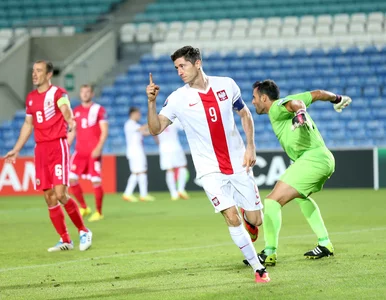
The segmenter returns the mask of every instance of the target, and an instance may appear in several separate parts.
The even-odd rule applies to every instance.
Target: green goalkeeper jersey
[[[292,100],[299,100],[304,102],[307,108],[312,104],[312,97],[310,92],[305,92],[300,94],[290,95],[281,99],[274,101],[268,113],[273,130],[281,145],[291,160],[296,161],[305,151],[322,147],[326,147],[323,139],[315,124],[309,114],[306,115],[313,125],[313,131],[306,126],[299,127],[292,132],[292,118],[294,117],[294,113],[289,112],[284,105],[284,104]]]

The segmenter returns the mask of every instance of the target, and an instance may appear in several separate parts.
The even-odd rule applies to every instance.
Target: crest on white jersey
[[[217,94],[218,97],[220,101],[224,101],[228,99],[228,97],[225,90],[220,90],[222,91],[218,91]]]
[[[220,202],[217,197],[215,197],[211,199],[213,203],[213,204],[215,207],[221,204],[220,203]]]

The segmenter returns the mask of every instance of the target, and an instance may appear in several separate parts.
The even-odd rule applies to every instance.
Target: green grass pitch
[[[55,244],[58,238],[49,220],[44,200],[40,197],[0,197],[0,299],[217,299],[386,299],[386,190],[325,190],[313,196],[320,208],[334,245],[336,254],[333,258],[311,261],[303,258],[303,253],[314,247],[316,240],[295,202],[283,208],[283,224],[280,239],[277,266],[269,268],[272,281],[264,285],[255,285],[252,270],[242,264],[242,254],[232,242],[221,215],[215,214],[203,192],[191,193],[191,200],[171,202],[166,193],[155,193],[157,201],[150,203],[129,203],[122,201],[119,195],[107,195],[104,204],[105,220],[97,223],[86,223],[94,233],[94,242],[90,251],[80,252],[76,230],[67,217],[68,226],[75,243],[75,251],[48,253],[47,248]],[[263,247],[262,233],[254,245],[259,252]],[[92,196],[87,196],[88,203],[94,207]],[[268,191],[261,191],[262,198]]]

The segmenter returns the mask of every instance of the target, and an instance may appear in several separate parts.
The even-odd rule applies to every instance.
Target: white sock
[[[178,191],[181,192],[185,191],[186,180],[187,176],[187,168],[183,167],[178,169]]]
[[[147,173],[140,173],[142,174],[138,174],[138,181],[139,185],[140,197],[144,197],[147,196],[148,192],[148,184]]]
[[[132,195],[136,186],[137,182],[137,175],[132,173],[128,179],[126,188],[124,192],[125,195]]]
[[[170,171],[166,171],[166,182],[172,198],[178,197],[178,196],[175,179],[174,176],[174,171],[172,170]]]
[[[255,272],[265,267],[259,262],[256,251],[249,236],[249,235],[242,224],[240,226],[236,227],[229,227],[229,231],[232,238],[235,244],[239,247],[242,252],[244,256],[251,266]]]

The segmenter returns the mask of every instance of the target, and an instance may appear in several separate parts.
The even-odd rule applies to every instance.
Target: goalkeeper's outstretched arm
[[[328,101],[334,104],[334,109],[339,113],[352,102],[351,98],[348,96],[344,96],[336,94],[333,93],[328,91],[322,90],[313,90],[315,91],[311,91],[312,101],[313,102],[320,100],[318,101]]]
[[[312,102],[319,101],[333,101],[337,100],[337,97],[340,96],[328,91],[322,90],[313,90],[315,91],[311,91],[312,101]]]

